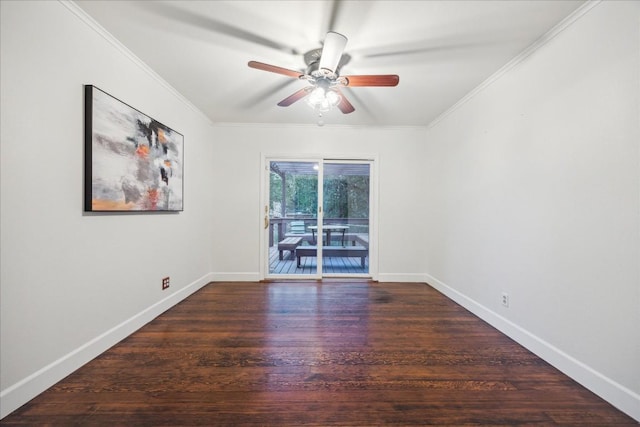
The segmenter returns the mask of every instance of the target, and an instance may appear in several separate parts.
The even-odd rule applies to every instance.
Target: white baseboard
[[[228,272],[230,273],[211,273],[211,281],[228,282],[255,282],[260,281],[260,273],[256,272],[252,273]]]
[[[434,288],[488,323],[556,368],[634,419],[640,421],[640,395],[614,381],[547,342],[493,311],[445,284],[433,276],[425,275],[425,281]]]
[[[0,419],[6,416],[67,376],[111,347],[130,335],[170,308],[183,300],[213,280],[213,275],[209,273],[186,286],[178,290],[144,310],[88,342],[71,352],[4,390],[0,391]]]
[[[414,274],[392,273],[379,273],[376,279],[380,282],[415,282],[419,283],[421,282],[425,282],[428,280],[424,274]]]

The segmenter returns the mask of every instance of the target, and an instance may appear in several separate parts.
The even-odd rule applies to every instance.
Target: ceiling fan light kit
[[[396,86],[399,82],[399,75],[361,75],[343,76],[339,74],[341,67],[348,63],[351,57],[344,52],[348,38],[336,32],[327,32],[322,49],[314,49],[304,54],[304,58],[307,68],[305,73],[255,61],[249,61],[249,67],[307,81],[310,85],[301,89],[279,102],[278,106],[286,107],[306,97],[308,105],[318,112],[319,118],[318,125],[323,126],[322,113],[336,107],[344,114],[351,113],[356,110],[340,90],[340,86],[345,87],[355,87]]]
[[[307,104],[319,112],[326,112],[335,107],[340,103],[341,97],[335,90],[330,89],[326,90],[322,87],[318,87],[313,89],[307,99]]]

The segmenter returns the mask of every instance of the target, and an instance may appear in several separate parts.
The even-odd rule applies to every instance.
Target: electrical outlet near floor
[[[509,294],[505,292],[502,292],[501,297],[501,302],[504,307],[509,307]]]
[[[162,290],[169,288],[170,284],[170,277],[166,277],[162,279]]]

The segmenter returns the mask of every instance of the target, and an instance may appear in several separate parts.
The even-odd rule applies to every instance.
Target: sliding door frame
[[[260,256],[260,280],[271,279],[304,279],[319,280],[325,277],[365,278],[377,280],[378,275],[378,160],[376,155],[365,156],[343,155],[281,155],[266,153],[261,153],[259,214]],[[365,274],[326,274],[322,272],[322,251],[319,247],[316,274],[273,275],[269,273],[269,251],[268,222],[269,214],[268,210],[269,202],[269,165],[271,161],[315,162],[319,163],[318,178],[318,210],[317,215],[319,227],[323,221],[323,193],[324,163],[341,162],[368,163],[370,167],[369,210],[369,271]]]

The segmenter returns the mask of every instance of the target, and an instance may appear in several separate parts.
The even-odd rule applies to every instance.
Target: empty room
[[[411,1],[362,0],[202,1],[1,0],[0,9],[0,424],[5,425],[639,425],[640,411],[640,2],[631,0]]]

